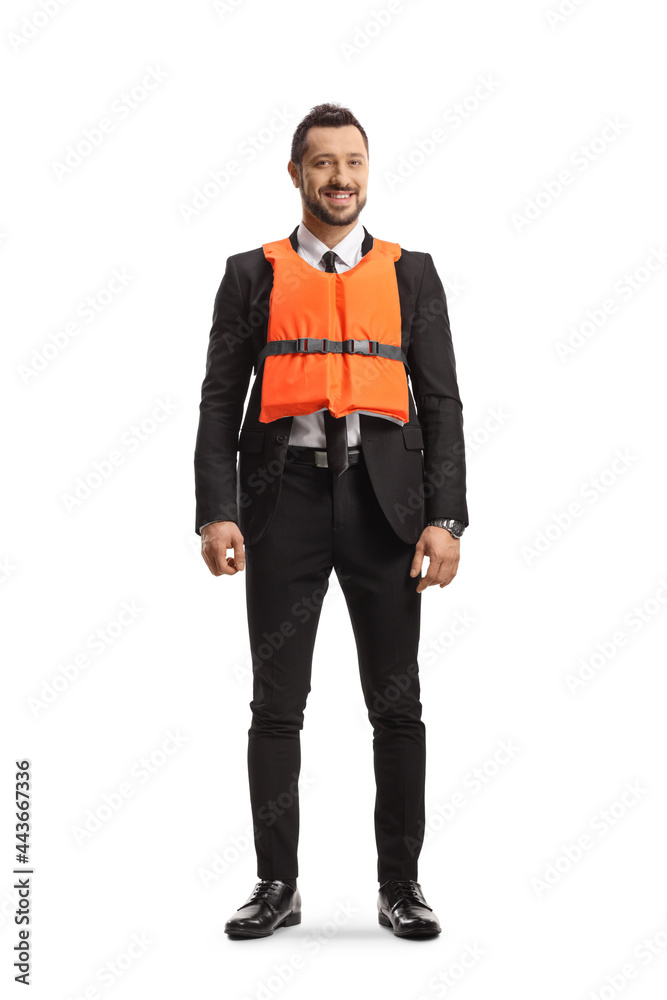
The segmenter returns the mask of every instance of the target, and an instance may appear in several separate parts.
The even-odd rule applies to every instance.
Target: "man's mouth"
[[[323,193],[329,200],[342,205],[349,204],[354,196],[354,192],[326,191]]]

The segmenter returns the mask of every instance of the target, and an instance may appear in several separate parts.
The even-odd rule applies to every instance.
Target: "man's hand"
[[[460,555],[460,540],[453,537],[446,529],[433,525],[424,529],[415,548],[415,554],[411,566],[410,575],[415,576],[420,573],[424,557],[428,555],[429,561],[428,570],[417,586],[416,591],[421,592],[429,586],[437,584],[442,588],[450,583],[454,578],[457,572]]]
[[[243,546],[243,536],[237,524],[231,521],[217,521],[204,526],[201,531],[202,555],[213,576],[232,575],[245,568],[245,556]],[[229,548],[234,548],[234,556],[228,558],[226,554]]]

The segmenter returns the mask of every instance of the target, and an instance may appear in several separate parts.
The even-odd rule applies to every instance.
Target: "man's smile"
[[[343,205],[349,204],[354,196],[354,192],[343,192],[332,190],[324,192],[325,197],[332,202]]]

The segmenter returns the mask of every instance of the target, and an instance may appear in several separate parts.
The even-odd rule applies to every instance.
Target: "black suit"
[[[267,341],[268,310],[274,271],[260,248],[230,257],[215,301],[195,454],[196,529],[215,519],[236,521],[245,537],[248,622],[253,664],[252,724],[249,731],[248,764],[259,878],[297,877],[299,740],[310,683],[312,658],[321,606],[332,569],[336,570],[354,629],[363,692],[372,726],[376,783],[375,823],[379,878],[417,878],[417,861],[424,835],[425,735],[421,712],[417,655],[422,594],[415,591],[420,578],[408,576],[415,546],[428,519],[450,516],[468,524],[462,415],[445,294],[430,254],[404,251],[395,263],[402,320],[402,346],[410,371],[409,422],[404,425],[368,414],[359,413],[362,460],[334,478],[328,469],[293,462],[297,450],[288,446],[292,416],[266,423],[259,422],[263,365],[253,384],[244,421],[243,409],[256,358]],[[362,255],[371,249],[374,238],[365,230]],[[296,228],[289,238],[297,251]]]

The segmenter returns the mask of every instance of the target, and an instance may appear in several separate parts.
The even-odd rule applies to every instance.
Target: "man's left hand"
[[[460,555],[460,539],[455,539],[446,529],[433,525],[424,529],[415,548],[415,555],[411,565],[410,576],[416,576],[420,573],[425,555],[429,558],[428,570],[417,586],[417,592],[421,592],[428,587],[437,584],[442,588],[451,583],[457,572]]]

